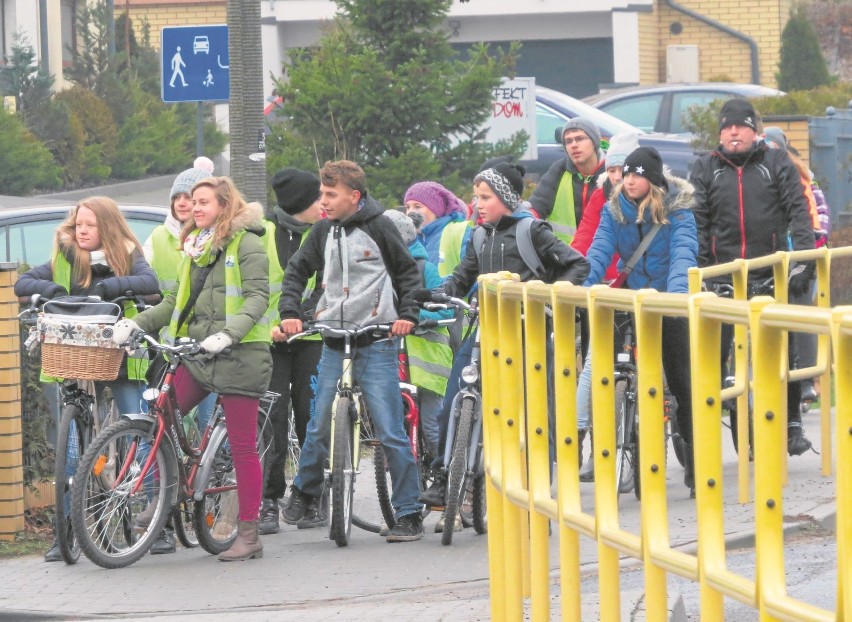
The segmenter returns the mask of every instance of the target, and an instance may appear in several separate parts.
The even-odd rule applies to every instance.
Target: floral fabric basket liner
[[[121,309],[118,304],[102,301],[97,298],[67,296],[46,302],[38,321],[38,328],[41,341],[46,344],[56,344],[85,347],[116,349],[120,347],[112,341],[113,326],[121,315]]]

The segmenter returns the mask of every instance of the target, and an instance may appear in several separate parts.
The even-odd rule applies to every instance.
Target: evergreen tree
[[[348,158],[364,166],[372,194],[381,200],[399,201],[409,184],[426,179],[436,179],[454,188],[465,186],[484,160],[496,154],[493,146],[483,144],[483,124],[490,113],[491,89],[499,84],[501,76],[512,75],[517,46],[512,45],[507,53],[493,54],[485,44],[474,46],[464,60],[452,48],[443,27],[452,0],[335,0],[339,10],[334,25],[323,37],[317,49],[292,50],[291,63],[285,67],[290,80],[278,82],[277,90],[283,99],[283,121],[275,127],[267,145],[270,169],[285,165],[315,168],[327,160]],[[501,145],[502,152],[522,153],[526,137],[520,137],[510,145]]]
[[[35,52],[26,34],[19,33],[15,37],[11,50],[11,55],[6,59],[7,65],[7,71],[2,74],[4,78],[4,90],[13,93],[16,98],[16,109],[27,124],[32,115],[31,113],[50,99],[54,78],[46,73],[38,65]]]
[[[776,77],[780,89],[786,91],[806,90],[831,83],[826,62],[821,52],[815,30],[807,17],[803,7],[799,7],[791,16],[782,33],[781,40],[779,71]]]

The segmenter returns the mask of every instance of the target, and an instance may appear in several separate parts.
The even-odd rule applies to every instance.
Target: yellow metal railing
[[[548,521],[558,526],[561,620],[581,620],[580,539],[584,536],[597,542],[600,620],[621,619],[619,556],[628,556],[644,562],[646,620],[667,620],[667,572],[699,582],[701,620],[722,620],[725,595],[760,611],[761,619],[808,620],[851,619],[850,575],[843,562],[852,530],[845,522],[845,506],[852,497],[852,474],[837,469],[838,604],[836,614],[787,596],[783,555],[783,487],[786,482],[786,382],[816,375],[822,378],[822,427],[823,475],[831,474],[831,387],[836,393],[837,460],[848,465],[852,450],[852,307],[831,309],[828,282],[832,258],[852,256],[852,247],[776,255],[692,272],[693,294],[661,294],[651,290],[617,290],[601,286],[581,288],[565,284],[520,283],[501,274],[480,277],[484,439],[487,489],[492,620],[521,620],[528,602],[531,620],[551,620]],[[619,524],[614,417],[596,417],[594,513],[582,510],[579,484],[576,403],[577,360],[575,322],[577,308],[588,308],[592,351],[592,405],[594,412],[615,412],[613,312],[620,310],[635,314],[641,500],[639,533]],[[663,317],[687,317],[690,325],[692,384],[695,455],[697,549],[694,555],[675,549],[669,540],[665,470],[666,448],[661,338]],[[753,500],[756,567],[754,579],[729,571],[726,562],[722,466],[722,401],[736,396],[746,414],[750,391],[753,397],[755,495]],[[786,306],[786,276],[790,260],[817,261],[817,307]],[[788,331],[818,334],[817,365],[803,370],[788,370],[786,349]],[[723,390],[720,366],[722,325],[735,326],[738,379],[733,387]],[[748,272],[771,266],[777,283],[776,300],[767,297],[745,300]],[[701,279],[723,274],[733,275],[734,300],[699,291]],[[557,429],[550,431],[547,414],[548,374],[552,374]],[[550,433],[555,438],[555,496],[551,491]],[[748,488],[748,459],[745,453],[745,484],[739,481],[740,495]],[[547,364],[547,344],[553,332],[553,363]],[[754,380],[749,382],[749,360]]]

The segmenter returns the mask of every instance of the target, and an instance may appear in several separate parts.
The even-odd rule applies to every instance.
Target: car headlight
[[[462,369],[461,374],[461,378],[464,382],[468,384],[472,384],[476,382],[479,378],[479,368],[475,365],[467,365]]]

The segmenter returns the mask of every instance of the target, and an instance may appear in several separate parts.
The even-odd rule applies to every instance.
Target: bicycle
[[[470,363],[461,372],[461,388],[453,400],[444,452],[444,464],[448,483],[444,514],[445,518],[442,540],[442,545],[451,545],[454,532],[453,526],[458,514],[465,522],[464,515],[469,512],[471,522],[477,534],[487,534],[487,519],[485,493],[485,478],[482,447],[481,386],[480,350],[478,323],[478,308],[461,299],[433,292],[431,305],[427,303],[426,308],[437,309],[443,304],[464,310],[469,319],[469,334],[473,335],[473,344]]]
[[[433,483],[437,474],[431,463],[432,456],[428,455],[425,439],[422,432],[420,402],[418,387],[412,383],[405,337],[399,339],[398,360],[398,377],[403,406],[404,425],[420,477],[420,490],[423,491]],[[390,501],[387,462],[383,448],[379,444],[375,449],[373,457],[377,492],[383,512],[383,517],[386,527],[391,528],[396,524]],[[423,321],[416,326],[415,331],[431,329],[440,326],[452,325],[458,320],[454,318],[437,320],[432,319]],[[424,517],[430,512],[431,508],[426,506],[422,513]],[[463,515],[463,520],[469,521],[469,515]],[[385,508],[392,509],[386,515],[384,512]]]
[[[354,328],[339,328],[316,322],[308,322],[307,329],[290,337],[288,341],[320,333],[325,337],[340,338],[344,340],[342,359],[342,370],[332,408],[328,465],[325,470],[326,488],[330,493],[329,539],[334,540],[339,547],[347,546],[350,538],[352,524],[374,533],[380,533],[381,525],[359,517],[353,511],[354,487],[356,476],[360,471],[361,451],[361,442],[378,450],[381,446],[372,430],[372,424],[359,387],[354,382],[353,369],[354,365],[353,342],[361,335],[386,336],[391,330],[391,324],[380,324]],[[393,520],[393,511],[389,495],[380,495],[379,502],[383,518]]]
[[[189,339],[182,339],[174,346],[162,344],[149,335],[139,332],[131,338],[131,348],[144,342],[155,351],[168,357],[168,366],[142,395],[149,405],[149,413],[123,415],[119,420],[101,431],[83,455],[72,485],[71,519],[84,554],[97,565],[109,569],[129,566],[145,555],[162,530],[170,516],[174,516],[176,531],[180,534],[191,511],[191,523],[200,546],[211,555],[228,550],[237,535],[238,511],[235,470],[228,443],[223,411],[219,402],[196,448],[188,438],[174,392],[175,375],[184,358],[204,354],[198,343]],[[262,468],[272,435],[267,411],[278,395],[267,392],[258,414],[257,445]],[[147,527],[134,521],[150,504],[155,505]]]
[[[98,432],[114,420],[116,413],[111,400],[98,402],[95,382],[116,380],[122,362],[124,350],[110,343],[107,332],[112,324],[123,317],[122,302],[131,300],[143,305],[129,293],[108,303],[97,297],[64,297],[43,301],[39,294],[32,296],[28,308],[19,314],[22,324],[30,324],[30,332],[24,348],[33,357],[41,344],[42,364],[45,371],[59,380],[60,400],[60,415],[57,432],[54,467],[55,522],[56,543],[65,564],[75,564],[79,559],[81,550],[70,520],[70,488],[80,457]],[[44,313],[35,319],[41,305]]]
[[[616,357],[614,377],[615,381],[616,429],[616,478],[619,494],[633,491],[636,498],[641,499],[639,459],[639,442],[637,388],[638,380],[635,359],[635,338],[632,318],[626,313],[616,312],[616,319],[618,330],[623,336],[622,346]],[[677,421],[677,401],[664,383],[664,419],[666,443],[671,440],[676,458],[681,465],[686,467],[687,451],[686,443],[680,434]]]

